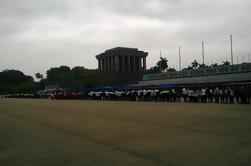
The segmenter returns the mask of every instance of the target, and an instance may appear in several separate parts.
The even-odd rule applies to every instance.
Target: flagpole
[[[179,47],[179,71],[181,71],[181,47]]]
[[[233,46],[232,39],[232,35],[230,35],[230,39],[231,47],[231,62],[233,66]]]
[[[202,54],[203,66],[205,64],[204,61],[204,41],[202,41]]]

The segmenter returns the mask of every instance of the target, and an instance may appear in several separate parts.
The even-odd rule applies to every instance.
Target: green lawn
[[[0,166],[91,166],[95,165],[100,166],[150,166],[157,165],[170,166],[251,166],[251,105],[203,104],[173,103],[150,103],[118,102],[86,101],[66,101],[34,100],[0,99]]]

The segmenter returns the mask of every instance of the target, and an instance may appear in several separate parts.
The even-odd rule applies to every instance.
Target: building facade
[[[186,70],[173,72],[160,73],[156,74],[147,74],[143,75],[143,80],[139,82],[138,86],[143,86],[147,85],[150,86],[154,86],[170,84],[203,84],[224,83],[229,83],[251,82],[251,63],[242,63],[244,64],[228,65],[220,65],[216,67],[208,67],[190,70]]]
[[[146,58],[148,54],[148,53],[143,51],[139,51],[139,50],[135,48],[115,47],[117,48],[110,49],[105,51],[105,52],[98,55],[96,57],[98,61],[98,68],[100,73],[143,73],[146,69]]]

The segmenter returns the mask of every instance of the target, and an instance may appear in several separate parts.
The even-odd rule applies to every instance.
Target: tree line
[[[25,75],[21,71],[15,70],[2,70],[4,71],[0,72],[0,94],[20,93],[24,93],[35,90],[35,83],[33,77]]]
[[[174,68],[169,68],[168,64],[168,60],[166,58],[160,57],[160,59],[156,64],[156,65],[146,70],[146,74],[153,74],[165,72],[174,72],[177,70]],[[229,61],[225,61],[220,64],[220,65],[216,63],[210,65],[200,64],[197,60],[193,60],[195,61],[192,61],[190,65],[188,67],[181,69],[184,70],[191,70],[203,68],[210,67],[227,66],[231,65]]]
[[[38,90],[41,90],[50,85],[56,85],[59,87],[74,89],[79,90],[86,88],[90,88],[100,86],[105,84],[105,83],[101,75],[100,76],[97,69],[88,69],[81,66],[77,66],[71,69],[70,67],[66,66],[62,66],[58,67],[53,67],[46,71],[46,76],[40,73],[36,73],[35,78],[39,81],[35,81],[32,76],[26,75],[22,72],[17,70],[3,70],[0,74],[0,94],[5,94],[28,93],[34,93]],[[160,57],[160,60],[156,64],[156,65],[148,69],[144,74],[151,74],[165,72],[170,72],[177,71],[173,68],[169,68],[168,64],[168,60],[166,58]],[[199,64],[195,59],[188,68],[183,68],[183,70],[187,70],[196,69],[204,67],[208,67],[204,64]],[[111,79],[119,80],[119,76],[111,75]],[[222,63],[222,65],[231,65],[228,61]],[[219,64],[212,64],[211,67],[217,67]]]
[[[97,69],[87,69],[83,67],[79,66],[75,67],[71,69],[70,67],[66,66],[61,66],[59,67],[55,67],[51,68],[46,72],[46,76],[40,73],[36,73],[35,78],[39,81],[35,81],[33,77],[26,75],[22,72],[17,70],[3,70],[0,74],[0,94],[6,94],[29,93],[34,93],[38,90],[42,90],[49,85],[56,85],[60,87],[81,89],[82,88],[90,88],[101,84],[100,76],[99,78]]]

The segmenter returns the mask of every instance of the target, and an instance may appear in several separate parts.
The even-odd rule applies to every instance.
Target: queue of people
[[[107,90],[93,90],[85,92],[75,92],[67,90],[53,90],[47,91],[43,93],[37,94],[25,94],[5,95],[0,96],[0,98],[40,98],[56,100],[61,99],[68,99],[91,100],[99,100],[122,101],[127,101],[150,102],[180,102],[205,103],[213,103],[236,104],[251,104],[251,85],[245,86],[237,86],[203,86],[195,87],[197,86],[187,87],[183,87],[161,88],[139,89],[135,90],[135,89]]]
[[[131,90],[119,91],[90,91],[87,98],[91,100],[101,100],[124,101],[145,101],[166,102],[178,102],[182,101],[186,102],[203,103],[216,103],[235,104],[233,103],[240,104],[250,104],[250,98],[251,94],[250,89],[246,89],[242,86],[239,88],[223,87],[207,88],[209,87],[195,88],[178,88],[156,89]]]
[[[123,101],[153,102],[178,102],[185,101],[183,102],[204,103],[214,103],[237,104],[251,104],[251,85],[246,85],[224,86],[220,85],[218,86],[202,86],[182,87],[160,88],[155,88],[141,89],[137,88],[137,90],[133,89],[114,90],[91,90],[87,92],[79,92],[62,89],[53,89],[45,90],[39,93],[35,94],[21,94],[1,95],[0,98],[32,98],[57,99],[69,99],[92,100],[100,100]]]

